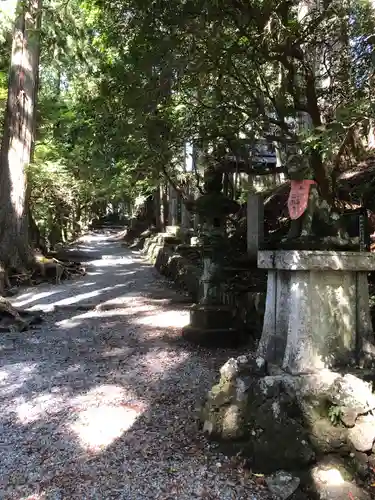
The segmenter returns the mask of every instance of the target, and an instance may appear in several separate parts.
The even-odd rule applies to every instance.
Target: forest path
[[[217,376],[219,366],[236,352],[226,350],[218,351],[214,354],[183,343],[180,336],[181,327],[188,322],[188,311],[177,295],[140,255],[125,248],[102,231],[83,237],[75,247],[90,253],[86,277],[56,285],[43,285],[25,290],[11,300],[14,305],[29,309],[46,311],[45,320],[37,329],[28,332],[3,334],[0,338],[0,499],[102,500],[113,499],[133,500],[152,499],[235,499],[258,500],[271,498],[266,490],[246,476],[246,472],[216,450],[215,446],[208,443],[198,429],[195,408]]]

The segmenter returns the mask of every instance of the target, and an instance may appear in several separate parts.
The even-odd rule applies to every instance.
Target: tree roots
[[[46,282],[59,284],[62,280],[84,275],[85,270],[80,263],[65,261],[67,262],[60,261],[53,257],[46,257],[39,253],[34,255],[34,262],[30,269],[25,269],[13,270],[8,271],[5,266],[0,266],[0,332],[11,332],[15,331],[20,332],[27,330],[34,325],[39,324],[42,320],[41,315],[37,313],[16,309],[5,296],[13,295],[19,286],[34,286]]]
[[[0,297],[0,332],[9,332],[16,331],[21,332],[27,330],[32,326],[38,324],[43,320],[40,314],[32,313],[27,311],[17,310],[5,297]]]

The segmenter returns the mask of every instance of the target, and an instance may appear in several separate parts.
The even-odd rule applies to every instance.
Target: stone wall
[[[185,257],[179,253],[177,249],[182,244],[180,238],[169,233],[161,233],[151,236],[145,241],[142,252],[161,274],[174,281],[179,288],[190,296],[194,302],[197,298],[199,293],[199,284],[200,270],[198,266],[194,265]]]

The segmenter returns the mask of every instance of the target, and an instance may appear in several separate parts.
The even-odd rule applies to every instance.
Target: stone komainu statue
[[[351,220],[339,211],[320,195],[319,187],[314,178],[310,167],[308,158],[304,155],[293,155],[288,161],[288,173],[291,183],[291,187],[288,200],[288,209],[291,220],[290,229],[287,236],[282,243],[284,248],[319,250],[319,249],[366,250],[369,241],[366,209],[351,213]],[[349,226],[352,226],[351,235],[348,231]],[[357,226],[353,231],[353,222]]]

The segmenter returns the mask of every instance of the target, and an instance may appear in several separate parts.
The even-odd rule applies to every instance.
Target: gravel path
[[[233,353],[224,350],[214,354],[185,345],[179,338],[180,328],[189,321],[186,306],[177,300],[177,296],[143,259],[102,234],[96,233],[81,240],[80,247],[92,253],[87,275],[81,279],[59,285],[41,286],[25,291],[12,300],[15,305],[48,311],[45,321],[39,329],[22,334],[7,334],[0,338],[0,500],[63,499],[76,500],[117,499],[131,500],[152,499],[232,499],[262,500],[271,498],[261,484],[254,482],[238,464],[222,455],[206,441],[197,427],[195,408],[217,375],[219,366]]]

